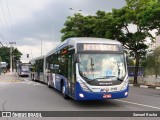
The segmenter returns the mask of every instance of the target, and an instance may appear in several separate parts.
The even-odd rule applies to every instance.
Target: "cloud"
[[[17,46],[18,50],[24,54],[21,56],[21,61],[24,63],[30,62],[28,61],[34,58],[38,57],[42,55],[46,55],[46,54],[57,46],[60,42],[53,42],[55,43],[51,42],[43,42],[42,40],[42,45],[41,47],[41,43],[33,46],[29,45],[27,45]],[[29,58],[27,58],[27,54],[29,54]],[[41,54],[41,50],[42,48],[42,52]]]
[[[65,21],[67,20],[67,16],[69,16],[73,15],[76,11],[76,10],[81,9],[82,11],[81,13],[85,15],[91,15],[95,14],[98,10],[107,11],[111,11],[113,7],[114,8],[120,8],[124,6],[125,4],[125,0],[8,0],[8,4],[10,12],[12,23],[11,23],[9,19],[9,15],[7,11],[7,5],[5,1],[6,0],[2,0],[3,4],[3,6],[8,24],[8,28],[6,27],[4,17],[2,13],[2,10],[0,8],[0,17],[2,22],[0,24],[0,31],[3,35],[6,41],[2,41],[3,43],[11,41],[15,41],[18,48],[24,55],[21,60],[25,60],[26,55],[26,50],[32,50],[32,53],[40,53],[40,49],[41,41],[43,41],[43,46],[48,46],[43,49],[43,51],[48,51],[48,50],[53,48],[54,41],[55,42],[59,42],[61,39],[62,33],[61,35],[60,31],[64,26]],[[13,33],[13,37],[12,34],[11,27],[12,25]],[[33,58],[37,56],[35,55],[37,54],[33,54]],[[70,10],[69,8],[73,8],[75,10]]]

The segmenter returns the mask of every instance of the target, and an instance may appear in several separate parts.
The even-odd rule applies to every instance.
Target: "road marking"
[[[22,82],[19,80],[0,80],[0,82]]]
[[[143,88],[148,88],[148,86],[142,85],[139,86]]]
[[[160,89],[160,87],[156,87],[156,89]]]
[[[46,86],[42,84],[37,82],[31,81],[27,79],[22,79],[25,80],[21,83],[23,83],[36,86]]]
[[[0,82],[0,86],[7,85],[11,83],[5,82]]]
[[[160,108],[158,107],[148,105],[136,103],[127,101],[121,100],[117,100],[115,101],[125,102],[123,103],[128,103],[141,106],[152,108],[160,110]]]

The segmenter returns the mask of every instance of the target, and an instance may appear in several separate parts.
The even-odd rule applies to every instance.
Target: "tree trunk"
[[[137,53],[135,54],[136,60],[136,62],[134,72],[134,83],[132,83],[137,85],[138,84],[137,79],[138,73],[139,61],[139,54]]]
[[[157,79],[158,73],[158,65],[156,65],[155,68],[156,68],[155,72],[155,76]]]

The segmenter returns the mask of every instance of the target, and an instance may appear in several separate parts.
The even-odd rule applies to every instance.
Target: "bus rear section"
[[[31,69],[31,73],[30,76],[32,80],[36,81],[37,80],[38,81],[45,82],[44,79],[45,81],[44,77],[45,71],[44,73],[45,65],[45,56],[41,56],[39,57],[38,57],[34,59],[30,60],[30,64],[32,65]]]

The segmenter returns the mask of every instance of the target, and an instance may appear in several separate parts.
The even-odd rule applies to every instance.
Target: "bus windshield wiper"
[[[123,81],[123,79],[117,78],[118,81]]]
[[[99,79],[107,79],[113,77],[117,77],[115,76],[99,76],[103,78],[96,78]]]
[[[105,76],[103,77],[103,76],[98,78],[92,79],[91,79],[87,82],[95,81],[101,79],[108,79],[110,77],[117,77],[115,76]]]
[[[91,82],[89,81],[94,81],[100,79],[107,79],[111,77],[117,77],[115,76],[101,76],[98,78],[96,78],[88,81]]]
[[[104,78],[100,77],[102,78],[97,78],[88,80],[88,82],[97,81],[95,80],[102,79],[107,79],[105,78]]]
[[[81,74],[82,77],[88,81],[86,82],[89,82],[93,80],[94,79],[90,79],[85,76]]]

